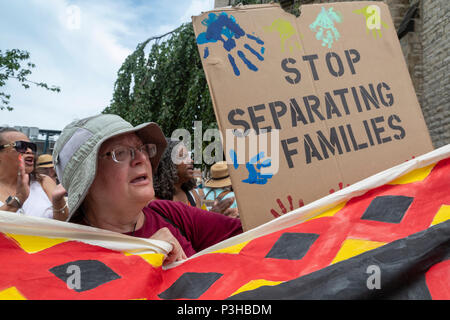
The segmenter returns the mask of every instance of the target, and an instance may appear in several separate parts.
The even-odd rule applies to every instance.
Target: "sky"
[[[30,54],[30,61],[36,65],[32,70],[29,80],[46,83],[50,86],[55,85],[61,87],[61,92],[57,93],[31,85],[29,89],[24,89],[16,80],[10,80],[0,91],[11,94],[10,103],[14,111],[0,110],[0,125],[35,127],[40,129],[61,130],[71,121],[100,113],[111,101],[118,70],[128,55],[134,51],[137,45],[151,37],[161,35],[191,21],[191,17],[213,9],[215,0],[30,0],[0,0],[0,50],[15,49],[27,50]]]

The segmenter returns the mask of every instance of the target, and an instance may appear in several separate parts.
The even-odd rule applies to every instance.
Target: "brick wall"
[[[422,9],[419,5],[418,11],[414,19],[414,32],[410,32],[403,36],[400,40],[400,42],[403,52],[408,68],[416,93],[420,105],[423,106],[423,57],[422,34],[423,25],[422,22]],[[409,2],[410,6],[418,0],[410,0]]]
[[[450,50],[450,1],[446,0],[422,0],[421,7],[423,14],[422,47],[423,45],[423,86],[422,109],[435,147],[439,147],[450,143],[450,58],[449,54]]]

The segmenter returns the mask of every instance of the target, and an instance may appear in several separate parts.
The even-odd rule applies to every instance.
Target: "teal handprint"
[[[322,46],[328,46],[330,49],[335,39],[336,41],[341,37],[339,32],[334,25],[334,22],[342,23],[342,15],[338,12],[334,12],[332,7],[327,10],[322,6],[321,11],[314,22],[309,26],[311,30],[316,32],[316,39],[322,41]]]

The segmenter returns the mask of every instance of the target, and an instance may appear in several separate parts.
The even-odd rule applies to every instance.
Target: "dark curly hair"
[[[173,148],[179,144],[180,144],[180,141],[167,139],[167,147],[164,152],[160,160],[157,170],[153,176],[153,184],[155,192],[155,196],[160,199],[172,200],[175,193],[175,189],[174,185],[178,182],[177,165],[172,162],[171,156]],[[183,183],[181,187],[184,191],[188,192],[196,187],[196,182],[194,178],[193,178],[187,182]]]

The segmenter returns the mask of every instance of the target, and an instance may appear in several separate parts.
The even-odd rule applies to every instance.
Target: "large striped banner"
[[[263,299],[450,299],[450,145],[441,148],[380,173],[291,212],[265,224],[200,252],[183,262],[162,267],[163,255],[171,248],[167,242],[131,237],[108,231],[41,218],[27,217],[0,211],[0,299],[9,299]]]

